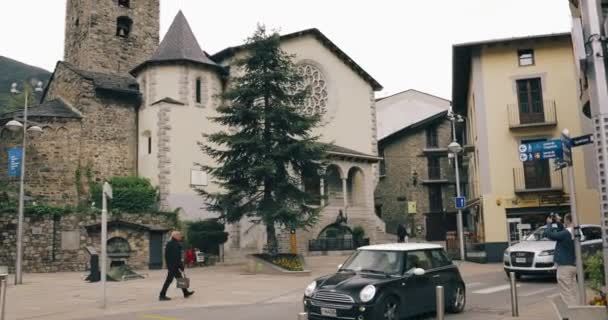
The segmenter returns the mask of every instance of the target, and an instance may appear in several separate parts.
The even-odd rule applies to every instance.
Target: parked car
[[[554,253],[556,242],[548,239],[544,237],[545,226],[539,228],[520,242],[507,248],[503,254],[504,269],[507,275],[512,271],[518,279],[523,275],[556,275],[557,267],[554,263]],[[602,249],[602,239],[601,226],[585,224],[581,226],[583,236],[581,245],[583,254],[593,254]]]
[[[458,313],[464,311],[466,300],[466,289],[458,268],[450,260],[441,246],[433,244],[413,243],[401,243],[360,247],[335,273],[315,280],[305,289],[303,302],[305,311],[310,320],[323,319],[394,320],[409,316],[436,311],[436,286],[444,286],[445,305],[448,312]]]

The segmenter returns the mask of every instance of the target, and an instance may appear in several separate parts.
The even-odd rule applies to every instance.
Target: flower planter
[[[246,272],[249,274],[264,274],[279,275],[302,276],[310,276],[311,272],[310,270],[306,270],[305,265],[303,271],[290,271],[282,268],[264,259],[260,258],[255,255],[248,255],[247,257]]]
[[[608,310],[606,306],[567,306],[564,302],[560,295],[552,300],[552,303],[556,312],[560,319],[577,320],[608,320]]]

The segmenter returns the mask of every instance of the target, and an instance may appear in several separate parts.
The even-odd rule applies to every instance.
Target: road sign
[[[591,134],[586,134],[588,135],[578,136],[580,137],[571,138],[571,143],[572,147],[577,147],[579,146],[593,143],[593,135]]]
[[[557,151],[562,149],[562,141],[559,139],[554,139],[552,140],[542,141],[522,144],[518,147],[520,153],[534,153],[553,150]]]
[[[466,200],[465,197],[456,197],[455,200],[455,205],[456,209],[463,209],[465,208],[465,204]]]
[[[9,156],[8,164],[9,168],[8,169],[8,173],[9,177],[20,177],[22,158],[22,148],[20,147],[16,147],[14,148],[10,148],[8,151],[8,158]]]

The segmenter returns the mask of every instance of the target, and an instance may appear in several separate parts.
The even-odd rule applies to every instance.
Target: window
[[[128,0],[118,0],[118,5],[121,7],[129,8],[130,6],[130,1]]]
[[[122,16],[117,19],[117,28],[116,35],[124,38],[128,37],[131,31],[133,21],[128,17],[124,16]]]
[[[437,148],[438,146],[437,126],[433,126],[426,129],[426,135],[427,147],[430,148]]]
[[[585,238],[585,241],[595,240],[602,239],[602,233],[601,228],[595,227],[585,227],[587,228],[582,228],[582,232]]]
[[[196,79],[196,85],[195,89],[196,93],[196,103],[199,103],[199,105],[202,101],[202,82],[200,77]]]
[[[386,161],[385,156],[384,149],[381,149],[380,152],[380,157],[382,157],[382,159],[379,164],[379,171],[380,177],[382,177],[386,175]]]
[[[545,118],[541,82],[541,78],[533,78],[527,79],[517,80],[516,84],[518,100],[520,121],[521,124],[540,123],[544,122]]]
[[[433,268],[438,268],[450,265],[452,264],[450,260],[445,254],[443,250],[433,250],[429,253],[431,253],[432,263]]]
[[[529,161],[523,163],[524,171],[525,189],[545,189],[551,187],[550,171],[549,160],[545,159],[546,160]],[[536,140],[526,140],[522,141],[522,144],[537,142],[542,141],[546,141],[546,139],[540,139]]]
[[[520,66],[529,66],[534,65],[535,61],[534,60],[534,53],[533,49],[526,49],[522,50],[518,50],[519,67]]]
[[[427,251],[411,251],[407,253],[406,264],[406,270],[408,271],[415,268],[421,268],[425,270],[428,270],[432,268],[432,263]]]
[[[430,180],[434,180],[441,179],[441,174],[440,159],[437,157],[430,157],[427,159],[428,167],[428,175]]]
[[[148,147],[148,154],[151,154],[152,152],[152,138],[149,136],[147,139],[148,145],[147,143]]]
[[[438,185],[431,185],[433,186],[429,186],[429,207],[431,212],[443,212],[442,189],[442,187]]]

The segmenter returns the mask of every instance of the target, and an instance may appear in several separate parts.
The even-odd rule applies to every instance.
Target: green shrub
[[[590,287],[594,290],[599,292],[603,292],[603,288],[605,284],[604,273],[603,256],[601,251],[593,255],[589,255],[585,257],[585,271],[588,275]]]
[[[189,223],[187,227],[187,238],[189,245],[198,249],[203,252],[219,255],[219,245],[224,244],[228,239],[228,233],[224,231],[226,227],[216,219],[208,219],[201,221]]]
[[[364,238],[365,234],[365,230],[360,226],[356,226],[352,231],[353,239],[360,240],[361,240]]]
[[[137,177],[114,177],[108,181],[112,187],[113,191],[113,198],[108,202],[108,206],[111,210],[129,213],[140,213],[153,211],[157,211],[158,196],[157,189],[153,187],[148,179]],[[102,204],[102,183],[94,183],[91,187],[91,197],[96,207],[100,208]]]

